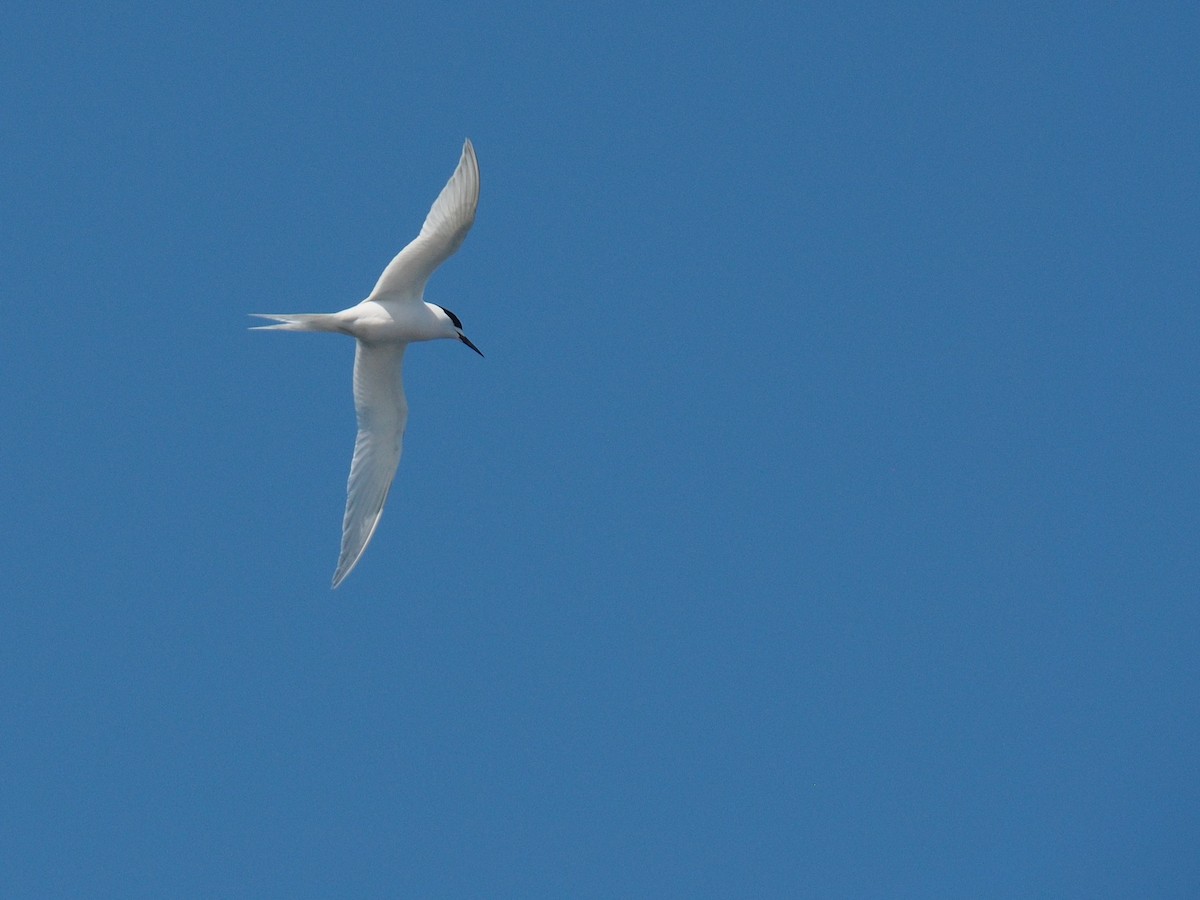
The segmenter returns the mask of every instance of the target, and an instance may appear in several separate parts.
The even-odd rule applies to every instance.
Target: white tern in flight
[[[337,332],[356,338],[353,384],[358,430],[349,477],[340,553],[331,587],[337,588],[359,562],[377,527],[400,458],[408,411],[402,383],[402,358],[409,342],[454,338],[483,356],[463,332],[461,321],[453,312],[423,300],[425,284],[435,269],[459,249],[474,221],[480,189],[480,176],[474,148],[467,139],[456,170],[431,207],[418,236],[400,251],[383,271],[369,296],[355,306],[329,314],[253,314],[282,324],[260,326],[254,330]]]

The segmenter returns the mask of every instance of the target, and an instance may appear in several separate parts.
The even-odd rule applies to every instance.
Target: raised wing
[[[376,301],[386,294],[396,299],[421,300],[426,282],[435,269],[458,250],[473,224],[479,196],[480,182],[478,164],[472,144],[468,139],[464,144],[461,157],[456,170],[431,207],[419,235],[404,248],[386,267],[368,298]]]
[[[401,378],[401,365],[405,344],[368,345],[359,340],[356,349],[354,372],[354,391],[358,431],[349,478],[340,555],[331,587],[336,588],[356,566],[376,530],[399,462],[408,411]]]

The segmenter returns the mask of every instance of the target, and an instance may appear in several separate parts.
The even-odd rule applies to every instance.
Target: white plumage
[[[480,353],[465,335],[456,315],[423,299],[425,285],[432,273],[461,246],[474,221],[480,186],[478,163],[470,140],[466,141],[456,170],[431,207],[419,234],[392,259],[365,300],[339,312],[324,314],[253,314],[280,323],[255,330],[314,331],[340,332],[356,338],[354,393],[358,430],[349,478],[339,559],[332,584],[335,589],[357,565],[376,529],[400,459],[408,409],[403,389],[401,369],[405,349],[410,342],[454,338]]]

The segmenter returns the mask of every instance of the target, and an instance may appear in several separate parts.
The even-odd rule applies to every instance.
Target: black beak
[[[480,350],[464,335],[460,332],[459,337],[460,341],[473,350],[482,357],[484,356]]]

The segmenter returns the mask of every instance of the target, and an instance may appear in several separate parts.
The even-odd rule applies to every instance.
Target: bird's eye
[[[455,327],[461,330],[462,328],[462,323],[455,313],[443,307],[443,310],[451,320]]]

